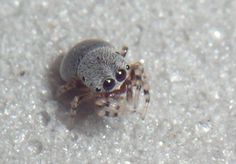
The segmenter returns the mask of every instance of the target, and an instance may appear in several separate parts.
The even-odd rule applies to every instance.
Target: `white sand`
[[[129,1],[91,0],[85,1],[67,0],[35,1],[25,0],[13,1],[1,0],[0,7],[0,163],[126,163],[202,163],[221,163],[236,164],[236,51],[235,47],[236,37],[235,27],[236,23],[236,1],[221,0],[217,1],[205,0],[187,0],[183,1],[149,0]],[[57,86],[54,64],[58,57],[79,41],[90,37],[104,39],[111,42],[119,49],[124,43],[129,46],[129,52],[127,57],[129,61],[144,60],[146,71],[150,78],[151,90],[151,102],[149,110],[143,122],[137,114],[126,115],[118,119],[108,118],[102,119],[91,113],[76,121],[75,128],[71,131],[67,129],[68,112],[62,104],[52,97]],[[144,101],[140,101],[140,109]]]

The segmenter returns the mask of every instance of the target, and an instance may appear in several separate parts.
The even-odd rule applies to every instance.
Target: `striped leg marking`
[[[75,96],[73,100],[70,105],[71,105],[70,111],[71,123],[70,121],[71,126],[74,126],[75,118],[75,117],[77,113],[78,108],[81,102],[85,97],[86,96]]]
[[[147,112],[149,106],[150,100],[150,95],[149,91],[150,87],[148,83],[147,77],[144,75],[143,78],[143,83],[142,81],[143,85],[143,90],[145,102],[144,110],[143,111],[142,118],[144,119],[145,116]]]
[[[71,117],[75,117],[77,113],[78,108],[81,102],[85,97],[86,96],[75,96],[72,102],[71,101],[71,106],[70,113]]]
[[[123,110],[122,109],[120,105],[118,103],[119,101],[114,102],[108,101],[110,100],[105,98],[101,98],[97,100],[96,101],[96,106],[100,109],[96,110],[98,115],[102,117],[106,116],[109,117],[117,117],[121,115]]]

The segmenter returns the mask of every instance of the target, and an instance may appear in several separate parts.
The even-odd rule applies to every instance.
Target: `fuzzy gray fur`
[[[79,77],[83,82],[83,76],[85,80],[84,84],[95,92],[98,87],[102,92],[106,91],[103,88],[103,83],[105,79],[110,78],[114,79],[117,82],[113,90],[118,88],[122,84],[116,80],[115,75],[118,69],[122,69],[126,70],[126,62],[122,56],[116,53],[114,47],[107,42],[101,40],[97,40],[88,40],[81,42],[71,49],[68,54],[64,58],[60,67],[60,74],[63,80],[68,81],[73,77]]]

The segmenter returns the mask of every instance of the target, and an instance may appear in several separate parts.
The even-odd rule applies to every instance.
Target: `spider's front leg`
[[[73,100],[70,105],[71,105],[70,112],[70,116],[73,118],[76,116],[78,108],[81,103],[85,98],[85,96],[75,96]]]
[[[103,97],[102,98],[98,98],[95,103],[96,105],[99,109],[96,110],[97,114],[102,117],[104,116],[113,117],[117,117],[123,114],[124,113],[124,109],[125,109],[123,102],[122,104],[123,98],[118,98],[118,100],[112,100],[111,98],[107,98]]]
[[[132,85],[131,76],[129,76],[126,81],[127,90],[126,93],[126,99],[128,102],[132,102],[133,98],[133,93],[132,88],[133,86]]]
[[[70,104],[71,108],[70,109],[71,125],[72,126],[74,126],[75,118],[75,117],[77,114],[77,112],[79,108],[79,106],[82,102],[83,101],[92,97],[91,96],[89,93],[85,93],[87,94],[78,95],[80,96],[75,96],[71,103]]]
[[[138,100],[140,96],[140,92],[142,88],[143,90],[143,91],[145,98],[145,104],[144,109],[142,114],[143,116],[144,117],[148,108],[148,107],[150,100],[150,95],[149,90],[150,88],[147,80],[147,76],[145,74],[143,64],[139,62],[137,62],[135,63],[130,65],[131,70],[130,71],[130,80],[129,78],[132,87],[135,87],[134,104],[134,108],[138,107],[137,106]],[[132,93],[132,90],[129,91],[129,87],[128,86],[127,95],[128,97],[128,91]]]

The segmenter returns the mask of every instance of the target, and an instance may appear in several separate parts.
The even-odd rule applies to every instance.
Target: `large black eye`
[[[115,80],[111,79],[111,78],[107,79],[106,79],[103,84],[103,88],[107,91],[111,90],[115,85]]]
[[[116,77],[117,81],[121,82],[122,81],[126,78],[126,71],[122,69],[119,69],[116,73]]]

